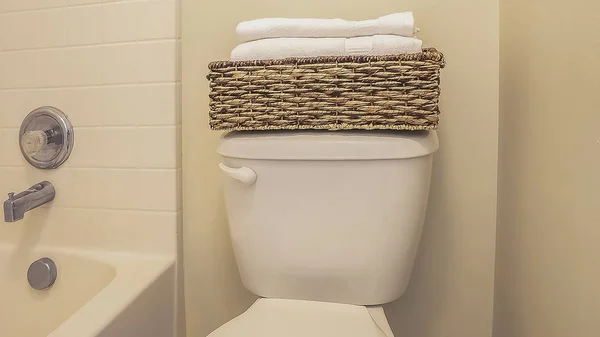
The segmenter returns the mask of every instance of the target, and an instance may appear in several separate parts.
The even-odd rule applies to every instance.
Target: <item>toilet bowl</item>
[[[394,337],[382,308],[378,307],[370,307],[322,302],[295,300],[271,299],[262,298],[256,301],[247,311],[211,333],[208,337],[242,337],[246,336],[277,337]]]
[[[225,135],[218,150],[222,160],[219,166],[223,172],[224,195],[233,250],[243,284],[248,290],[262,298],[244,313],[213,332],[210,337],[276,336],[297,337],[341,336],[356,337],[393,337],[381,305],[398,299],[407,287],[418,246],[428,201],[433,155],[439,145],[436,132],[328,131],[263,132],[235,132]]]

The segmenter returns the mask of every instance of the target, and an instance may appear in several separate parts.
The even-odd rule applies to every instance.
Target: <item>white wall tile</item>
[[[182,89],[181,84],[182,83],[178,82],[176,88],[176,124],[182,124]],[[180,74],[177,76],[181,76]]]
[[[0,128],[12,127],[16,128],[19,127],[24,117],[31,111],[37,107],[44,105],[37,102],[45,102],[50,101],[43,98],[35,91],[31,91],[27,90],[23,91],[12,91],[0,90]],[[0,69],[1,67],[1,59],[0,61]]]
[[[26,163],[24,159],[22,159],[21,153],[18,144],[18,129],[14,128],[8,129],[0,128],[0,167],[18,167],[23,165]]]
[[[168,41],[140,43],[138,51],[139,55],[138,61],[139,73],[139,82],[147,82],[178,81],[179,77],[177,70],[177,62],[176,40]]]
[[[51,51],[51,54],[58,55],[61,61],[67,64],[64,68],[60,69],[60,74],[55,75],[60,77],[60,79],[53,79],[52,83],[70,87],[79,86],[85,86],[98,85],[103,83],[105,76],[105,70],[101,67],[103,60],[102,55],[99,51],[100,47],[81,47],[77,48],[67,48],[55,51]]]
[[[101,6],[83,6],[79,7],[72,7],[65,9],[66,22],[67,30],[66,34],[67,40],[67,44],[71,46],[80,45],[87,45],[100,44],[104,42],[104,20],[102,8]]]
[[[65,53],[62,48],[54,50],[33,50],[14,52],[6,52],[0,53],[0,85],[0,89],[23,88],[62,86],[67,82],[64,76],[65,71],[71,69],[68,62],[65,58]]]
[[[104,126],[134,126],[173,125],[180,124],[180,102],[178,94],[179,84],[171,83],[164,84],[128,85],[59,89],[48,89],[0,90],[0,127],[19,127],[22,120],[29,112],[38,107],[47,105],[54,106],[64,111],[75,127]]]
[[[134,83],[174,82],[177,80],[176,67],[176,44],[174,40],[172,41],[148,42],[140,43],[109,45],[102,46],[103,70],[105,76],[103,84]]]
[[[178,168],[178,154],[177,127],[171,126],[169,127],[120,127],[75,129],[76,142],[70,160],[66,163],[66,167],[105,168]]]
[[[177,5],[173,0],[0,0],[0,191],[20,191],[42,180],[51,180],[57,188],[57,200],[44,208],[55,214],[55,220],[75,214],[97,217],[94,223],[109,222],[124,217],[119,226],[147,221],[148,215],[170,212],[167,220],[171,225],[177,220],[172,215],[181,208],[181,164],[180,89],[177,60]],[[44,105],[56,106],[67,114],[75,127],[75,146],[71,157],[62,168],[50,171],[34,169],[22,158],[18,145],[18,128],[22,120],[31,110]],[[135,214],[128,210],[141,210]]]
[[[86,86],[108,84],[174,82],[178,79],[177,66],[176,41],[158,41],[139,43],[131,43],[84,47],[76,47],[55,49],[33,50],[0,53],[0,89],[41,88],[47,88],[69,86]]]
[[[65,6],[67,0],[0,0],[0,12],[8,12],[15,11],[32,10],[59,7]]]
[[[176,9],[176,35],[178,39],[181,39],[182,35],[182,19],[181,21],[182,14],[181,10],[182,10],[181,0],[177,0],[175,1]]]
[[[63,166],[69,168],[139,168],[146,169],[159,168],[164,169],[180,167],[180,127],[174,126],[163,126],[159,127],[111,127],[75,128],[75,145],[69,159]],[[0,167],[29,167],[28,163],[24,160],[19,149],[19,130],[15,128],[0,129]]]
[[[0,226],[0,242],[19,242],[22,248],[34,245],[53,245],[63,247],[82,247],[89,250],[101,249],[113,252],[134,250],[138,252],[161,253],[171,254],[176,251],[176,244],[175,235],[179,220],[180,212],[140,211],[64,208],[51,205],[40,208],[26,214],[25,218],[18,224],[14,226]],[[139,240],[139,234],[143,230],[146,240]],[[90,232],[94,232],[94,237],[90,238]],[[174,240],[164,240],[170,237]]]
[[[53,207],[87,208],[98,209],[156,210],[161,211],[177,211],[180,207],[181,203],[178,191],[179,170],[173,169],[161,170],[127,169],[90,169],[62,168],[58,170],[48,171],[29,168],[0,168],[0,191],[15,191],[19,192],[41,181],[47,180],[52,182],[56,188],[56,199],[52,202]]]
[[[114,42],[133,41],[137,40],[139,35],[138,18],[139,12],[147,2],[128,2],[118,3],[112,3],[101,6],[102,10],[102,21],[104,42]]]
[[[0,50],[10,50],[29,49],[64,46],[66,45],[66,35],[65,12],[62,10],[46,10],[44,11],[36,11],[20,12],[5,14],[0,14]]]
[[[176,90],[176,84],[172,83],[165,84],[112,86],[93,88],[84,88],[67,91],[72,99],[64,105],[66,110],[72,118],[74,125],[81,126],[132,126],[173,125],[178,124],[175,111],[177,103]]]
[[[163,39],[173,39],[177,38],[176,11],[175,0],[151,0],[149,1],[139,1],[115,2],[86,6],[80,6],[67,8],[68,28],[69,45],[109,44],[113,43]]]
[[[178,168],[182,168],[182,155],[181,157],[182,151],[182,127],[183,126],[179,125],[176,130],[176,153],[178,154],[176,160],[176,167]]]
[[[102,61],[99,65],[102,69],[103,76],[102,83],[103,84],[137,83],[139,78],[139,57],[141,56],[139,44],[129,43],[131,44],[106,45],[101,47],[101,53]]]
[[[149,1],[140,5],[137,12],[138,18],[138,40],[153,39],[171,39],[177,37],[177,19],[176,4],[174,0],[156,0],[154,1]]]
[[[183,204],[183,195],[181,192],[183,178],[182,173],[182,168],[176,170],[176,183],[178,187],[178,192],[180,192],[176,194],[176,206],[178,210],[182,210]]]
[[[124,0],[66,0],[67,5],[75,6],[78,5],[95,4],[99,4],[113,2],[122,1]]]
[[[95,72],[100,72],[98,68],[101,58],[98,52],[89,47],[73,49],[68,48],[33,50],[0,53],[0,89],[50,88],[67,86],[100,84],[101,80],[98,76],[89,76]]]
[[[179,83],[181,80],[182,69],[183,67],[181,54],[182,56],[182,44],[181,40],[177,40],[176,43],[176,56],[177,54],[176,61],[176,79]]]

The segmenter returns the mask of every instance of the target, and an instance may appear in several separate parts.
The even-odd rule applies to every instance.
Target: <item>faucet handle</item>
[[[9,193],[8,194],[8,200],[10,201],[14,201],[14,197],[15,193],[11,192]]]
[[[23,134],[21,140],[21,147],[25,154],[29,156],[34,156],[43,150],[47,147],[49,142],[48,135],[45,131],[41,130],[32,130],[34,131],[29,131]]]

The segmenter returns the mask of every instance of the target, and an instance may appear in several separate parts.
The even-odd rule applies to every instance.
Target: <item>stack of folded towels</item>
[[[406,12],[387,15],[374,20],[358,21],[348,21],[341,19],[305,19],[271,18],[253,20],[240,23],[236,30],[239,39],[243,42],[232,51],[230,61],[277,59],[296,57],[364,55],[382,55],[412,53],[418,53],[422,51],[422,41],[414,37],[415,30],[413,12]]]

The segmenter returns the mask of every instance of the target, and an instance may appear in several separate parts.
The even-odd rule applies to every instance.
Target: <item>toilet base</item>
[[[265,298],[256,301],[247,311],[219,328],[209,335],[209,337],[243,337],[248,336],[277,337],[394,337],[382,307],[376,306],[370,307],[333,303]]]

